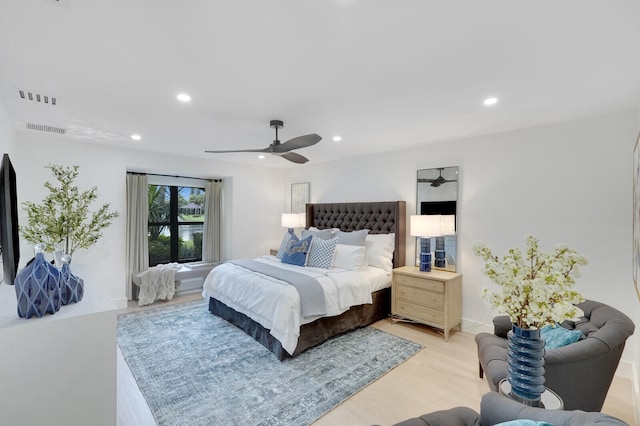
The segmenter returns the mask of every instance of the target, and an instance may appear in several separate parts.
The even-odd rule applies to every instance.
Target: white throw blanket
[[[140,291],[138,297],[138,305],[142,306],[150,304],[157,300],[171,300],[174,296],[176,287],[175,276],[176,272],[182,267],[177,263],[169,263],[167,264],[161,264],[144,271],[141,275]]]

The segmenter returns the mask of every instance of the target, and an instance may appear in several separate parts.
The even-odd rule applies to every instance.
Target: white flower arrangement
[[[579,273],[579,266],[586,265],[588,260],[563,244],[559,244],[549,253],[539,253],[537,239],[530,235],[525,235],[527,248],[525,257],[519,249],[510,249],[502,260],[492,254],[491,250],[483,244],[477,244],[474,248],[475,254],[485,260],[483,271],[490,279],[502,288],[497,294],[484,287],[481,296],[501,313],[508,315],[513,323],[522,328],[529,329],[537,329],[549,325],[553,326],[565,320],[578,320],[584,313],[573,304],[584,301],[583,296],[572,288]]]

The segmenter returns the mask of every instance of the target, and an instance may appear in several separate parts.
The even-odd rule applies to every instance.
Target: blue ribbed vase
[[[53,314],[59,310],[61,306],[60,277],[60,271],[44,259],[44,244],[36,244],[34,247],[35,259],[17,274],[15,281],[15,288],[17,299],[17,311],[19,317],[28,319],[34,316],[41,317],[48,313]]]
[[[83,280],[72,273],[70,267],[71,257],[68,253],[62,256],[62,262],[60,286],[61,292],[61,301],[62,305],[79,302],[82,298],[84,293],[84,285]]]
[[[540,406],[541,396],[545,389],[544,369],[545,341],[541,338],[539,329],[524,329],[519,327],[514,324],[511,331],[508,332],[508,362],[507,377],[511,387],[511,393],[514,398],[527,405],[536,407]]]

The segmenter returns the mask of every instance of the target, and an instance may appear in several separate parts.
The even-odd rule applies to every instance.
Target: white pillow
[[[360,270],[366,258],[366,246],[358,246],[337,244],[335,249],[333,263],[333,267],[350,270]]]
[[[366,238],[366,242],[368,262],[369,265],[383,269],[388,274],[390,274],[393,268],[393,256],[395,245],[395,236],[394,232],[389,234],[368,234]]]

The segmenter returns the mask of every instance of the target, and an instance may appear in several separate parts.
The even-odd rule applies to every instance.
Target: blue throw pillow
[[[281,260],[288,245],[290,241],[294,242],[299,241],[298,237],[294,234],[292,233],[286,232],[282,240],[277,254],[276,255],[277,258]]]
[[[313,236],[311,246],[307,260],[307,266],[328,269],[332,267],[335,249],[337,244],[338,239],[334,238],[327,240]]]
[[[300,266],[305,266],[306,261],[312,239],[312,236],[308,236],[308,237],[301,240],[295,241],[292,239],[288,242],[283,254],[282,263],[285,263]]]
[[[554,326],[546,326],[541,329],[540,334],[546,343],[545,348],[548,349],[555,349],[579,341],[583,336],[580,330],[570,330],[558,325]]]

